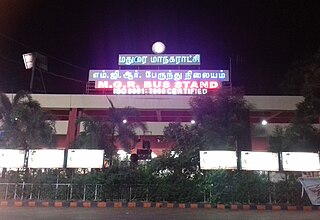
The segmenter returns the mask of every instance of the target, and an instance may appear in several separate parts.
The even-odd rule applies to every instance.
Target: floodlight
[[[26,69],[30,69],[33,68],[34,64],[35,58],[33,54],[34,53],[26,53],[28,54],[23,54],[23,58],[25,66]]]
[[[23,58],[26,70],[27,69],[32,69],[32,73],[30,83],[30,91],[32,92],[33,88],[33,84],[36,68],[39,72],[41,77],[42,85],[44,89],[45,93],[46,91],[46,89],[44,83],[42,74],[42,70],[47,71],[48,71],[48,66],[47,57],[37,52],[33,52],[31,53],[23,54]]]
[[[155,42],[152,46],[152,50],[155,54],[159,54],[164,53],[165,49],[165,47],[164,43],[163,43],[159,41],[157,42]]]

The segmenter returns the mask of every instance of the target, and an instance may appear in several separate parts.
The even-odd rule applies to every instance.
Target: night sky
[[[135,0],[90,1],[8,0],[0,0],[0,91],[13,92],[23,89],[29,89],[31,70],[25,70],[21,54],[36,51],[47,56],[49,73],[43,73],[47,93],[85,93],[85,83],[88,78],[89,69],[118,69],[118,55],[128,53],[152,53],[151,47],[154,42],[161,41],[166,44],[166,53],[197,53],[201,54],[201,69],[229,69],[229,61],[231,56],[232,64],[232,82],[234,86],[243,86],[247,95],[277,95],[281,94],[280,84],[293,61],[309,57],[320,48],[320,4],[318,0],[286,1],[282,0],[254,1],[186,1],[174,0],[150,1]]]

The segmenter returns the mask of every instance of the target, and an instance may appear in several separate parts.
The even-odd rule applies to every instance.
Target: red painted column
[[[76,121],[78,117],[82,114],[82,111],[76,108],[72,108],[69,113],[68,122],[67,134],[66,141],[66,148],[69,148],[70,145],[75,139],[79,134],[80,132],[80,125],[76,125]]]

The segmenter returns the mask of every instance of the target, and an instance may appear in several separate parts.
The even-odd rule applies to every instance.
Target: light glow
[[[63,168],[64,162],[64,150],[48,149],[40,149],[38,150],[29,150],[29,154],[28,165],[29,168]]]
[[[25,66],[26,69],[30,69],[32,68],[34,63],[34,59],[35,59],[33,54],[31,53],[26,53],[28,54],[23,54],[23,58]]]
[[[152,159],[158,157],[156,156],[158,155],[153,152],[151,152],[151,157]]]
[[[68,151],[67,164],[67,168],[101,168],[103,167],[104,157],[104,152],[103,150],[93,149],[69,149]]]
[[[200,65],[200,54],[119,54],[118,63],[119,66],[126,65],[124,66],[146,65],[150,66],[151,65],[155,65],[159,66],[166,65]]]
[[[180,70],[89,70],[89,81],[95,81],[95,89],[108,90],[113,91],[113,94],[138,94],[136,95],[151,94],[159,95],[163,94],[182,95],[206,94],[213,90],[221,88],[223,81],[229,81],[229,70],[184,70],[178,69]]]
[[[312,171],[320,171],[319,153],[299,152],[282,152],[282,160],[283,170],[286,171],[303,171],[307,172]]]
[[[165,47],[164,43],[163,43],[159,41],[160,42],[155,42],[152,46],[152,50],[155,54],[159,54],[164,53],[165,49]]]
[[[266,152],[259,152],[245,151],[241,151],[241,164],[242,170],[249,170],[270,171],[279,171],[278,153]]]
[[[118,150],[117,153],[119,157],[120,160],[122,161],[130,157],[130,154],[129,154],[123,150]]]
[[[172,82],[179,81],[208,81],[212,80],[217,81],[229,81],[229,70],[202,70],[180,69],[165,69],[161,70],[157,69],[137,69],[135,70],[89,70],[89,75],[88,80],[91,81],[136,81],[134,82],[141,81],[168,81]]]
[[[200,168],[204,170],[227,169],[237,169],[237,160],[236,151],[200,151]]]
[[[0,168],[23,168],[24,166],[24,162],[25,152],[24,150],[6,149],[0,149]]]

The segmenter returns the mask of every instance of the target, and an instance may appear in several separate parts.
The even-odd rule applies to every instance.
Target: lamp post
[[[32,94],[33,90],[33,86],[35,74],[36,69],[38,69],[40,73],[41,80],[43,88],[44,88],[44,92],[46,92],[46,90],[43,78],[42,71],[43,70],[48,71],[47,62],[47,57],[41,54],[36,52],[31,52],[33,53],[27,53],[22,55],[23,57],[24,62],[26,70],[27,69],[32,69],[32,73],[30,83],[29,89]]]
[[[35,70],[36,56],[35,57],[33,53],[26,53],[28,54],[23,54],[23,58],[26,70],[27,69],[32,69],[32,73],[30,82],[30,86],[29,88],[30,92],[32,92],[33,86],[34,74]]]

